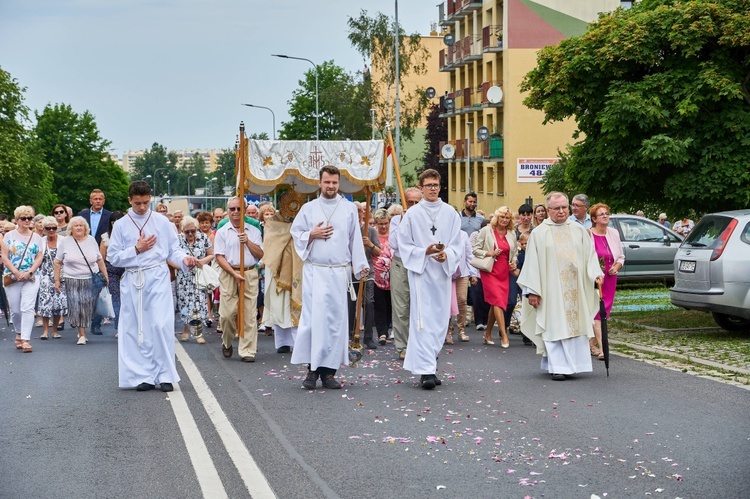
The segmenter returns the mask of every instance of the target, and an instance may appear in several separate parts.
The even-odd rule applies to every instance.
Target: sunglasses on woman
[[[17,220],[22,221],[32,221],[34,217],[32,216],[22,216],[17,218],[19,219]]]
[[[64,214],[65,212],[66,211],[57,210],[59,211],[54,211],[53,214],[56,215]]]
[[[57,227],[53,226],[49,226],[51,227],[45,227],[44,230],[49,231],[56,231],[57,229]]]

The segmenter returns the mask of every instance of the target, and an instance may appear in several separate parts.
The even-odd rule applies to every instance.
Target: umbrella
[[[607,328],[607,316],[602,291],[602,284],[597,283],[600,299],[599,306],[600,318],[601,322],[602,350],[604,357],[605,367],[607,371],[607,378],[609,375],[609,348]]]
[[[6,321],[7,325],[10,326],[9,313],[8,306],[7,297],[4,286],[0,285],[0,308],[4,314]]]

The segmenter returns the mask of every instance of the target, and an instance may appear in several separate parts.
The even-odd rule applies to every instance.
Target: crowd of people
[[[598,285],[608,315],[611,309],[624,255],[618,232],[609,226],[610,207],[600,202],[591,206],[587,196],[550,193],[543,204],[499,207],[486,216],[478,207],[475,193],[467,193],[460,211],[440,200],[440,175],[432,169],[421,173],[417,186],[406,189],[402,203],[380,208],[366,218],[366,204],[349,201],[339,193],[340,172],[332,166],[320,170],[320,196],[308,202],[292,190],[280,193],[278,208],[268,201],[255,205],[240,197],[231,198],[225,208],[188,215],[159,203],[151,210],[151,192],[146,182],[132,182],[129,193],[130,210],[123,212],[105,210],[105,194],[96,188],[90,195],[90,207],[75,215],[63,204],[54,205],[51,216],[37,215],[31,206],[18,206],[1,241],[3,278],[18,350],[32,353],[31,334],[37,317],[42,319],[41,339],[59,339],[66,323],[77,331],[77,345],[84,345],[101,332],[102,317],[94,312],[101,288],[109,289],[118,341],[120,387],[146,391],[157,387],[168,392],[179,379],[174,360],[175,314],[183,324],[176,339],[206,344],[205,333],[213,327],[221,335],[222,355],[229,360],[236,354],[242,362],[256,362],[259,331],[273,335],[278,354],[291,354],[291,362],[309,367],[303,388],[340,388],[336,371],[349,363],[350,343],[356,333],[367,350],[392,345],[404,368],[419,376],[423,389],[439,387],[437,360],[443,345],[471,341],[468,327],[473,321],[484,345],[510,348],[509,334],[518,334],[542,356],[541,367],[557,381],[577,373],[593,371],[591,357],[602,359]],[[688,234],[693,221],[684,219],[671,225],[676,232]],[[202,273],[218,275],[213,286],[206,287],[198,277]],[[669,226],[663,213],[659,222]]]

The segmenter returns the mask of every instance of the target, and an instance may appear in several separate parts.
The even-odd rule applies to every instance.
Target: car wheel
[[[711,313],[716,324],[723,329],[730,331],[737,331],[750,330],[750,320],[744,319],[740,317],[714,312]]]

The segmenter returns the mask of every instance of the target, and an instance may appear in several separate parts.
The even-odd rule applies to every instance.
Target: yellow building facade
[[[476,192],[479,208],[489,213],[506,204],[514,213],[521,204],[530,200],[534,203],[544,202],[541,188],[537,183],[544,171],[557,160],[558,150],[563,150],[571,140],[576,127],[573,121],[543,125],[543,113],[526,108],[523,104],[524,95],[518,88],[526,73],[535,67],[538,49],[584,32],[588,23],[596,19],[599,12],[610,11],[620,5],[619,0],[584,0],[573,2],[558,0],[541,0],[534,2],[527,0],[448,0],[439,6],[439,25],[450,35],[439,50],[438,65],[446,80],[447,101],[441,110],[441,117],[448,121],[448,140],[440,161],[448,166],[449,203],[460,208],[467,192]],[[476,133],[482,127],[489,137],[481,141]]]

